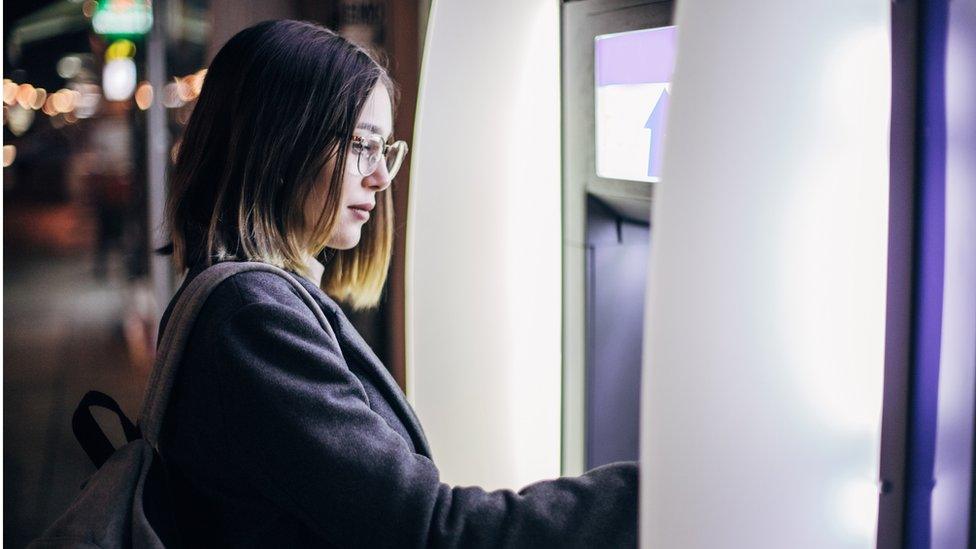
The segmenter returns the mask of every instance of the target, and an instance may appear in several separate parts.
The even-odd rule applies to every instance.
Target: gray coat
[[[486,491],[476,487],[453,487],[441,482],[420,423],[398,386],[334,301],[307,279],[296,276],[321,306],[339,341],[332,339],[288,282],[272,272],[254,271],[235,274],[215,288],[196,320],[174,387],[160,445],[174,489],[181,529],[198,546],[314,547],[627,547],[636,545],[638,470],[637,463],[617,463],[597,468],[581,476],[542,481],[518,490]],[[178,295],[201,269],[196,267],[189,271]],[[162,318],[161,331],[169,316],[175,297]]]

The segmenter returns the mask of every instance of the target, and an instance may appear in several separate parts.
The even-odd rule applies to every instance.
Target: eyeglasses
[[[407,142],[399,140],[391,144],[386,144],[380,135],[372,134],[366,137],[353,136],[351,145],[352,151],[357,154],[356,166],[359,174],[363,176],[368,176],[374,173],[378,166],[381,158],[385,158],[385,164],[391,180],[395,177],[408,151]]]

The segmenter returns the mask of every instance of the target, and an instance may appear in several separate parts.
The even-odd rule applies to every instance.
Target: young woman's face
[[[364,177],[358,170],[358,153],[350,146],[342,181],[342,194],[337,223],[327,246],[334,249],[343,250],[353,248],[359,242],[363,225],[368,222],[377,201],[376,194],[386,189],[391,183],[385,160],[381,158],[374,172]],[[392,135],[392,112],[390,96],[385,86],[378,82],[371,92],[365,104],[354,131],[355,136],[367,137],[374,134],[379,135],[386,143]],[[319,189],[306,206],[306,218],[311,229],[324,207],[325,188],[329,183],[335,164],[333,159],[324,171],[324,175],[319,184]]]

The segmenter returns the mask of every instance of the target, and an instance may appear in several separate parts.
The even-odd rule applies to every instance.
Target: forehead
[[[357,129],[377,133],[388,139],[392,131],[392,109],[389,94],[385,86],[381,83],[377,83],[369,95],[357,122]]]

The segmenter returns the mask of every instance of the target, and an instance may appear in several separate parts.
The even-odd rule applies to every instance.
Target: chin
[[[353,230],[343,231],[335,235],[328,245],[330,248],[338,250],[346,250],[354,248],[359,242],[362,234],[359,229]]]

